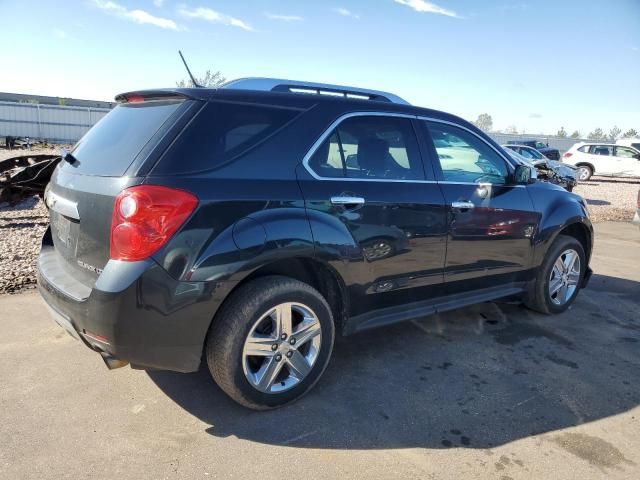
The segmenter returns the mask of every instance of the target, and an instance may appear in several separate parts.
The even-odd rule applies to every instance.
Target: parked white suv
[[[604,143],[586,143],[582,142],[576,144],[565,153],[562,158],[562,162],[578,167],[578,181],[586,181],[594,174],[606,176],[640,177],[640,150],[630,146],[617,145]]]

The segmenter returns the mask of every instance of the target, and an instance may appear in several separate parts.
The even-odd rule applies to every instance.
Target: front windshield
[[[538,159],[542,159],[547,158],[537,150],[532,148],[523,148],[522,151],[522,155],[528,158]]]
[[[547,145],[542,142],[537,141],[536,144],[536,148],[547,148]]]
[[[514,160],[518,163],[533,167],[533,164],[526,158],[515,151],[509,148],[505,148],[505,150],[513,160]]]

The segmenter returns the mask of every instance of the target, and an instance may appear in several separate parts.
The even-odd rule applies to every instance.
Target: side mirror
[[[515,170],[514,175],[514,179],[516,184],[530,184],[535,182],[537,177],[537,173],[534,167],[531,167],[527,165],[518,165]]]

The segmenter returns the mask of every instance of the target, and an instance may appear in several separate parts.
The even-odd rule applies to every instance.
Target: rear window
[[[178,108],[183,101],[153,101],[118,105],[85,134],[71,152],[77,161],[72,164],[62,161],[62,168],[89,175],[108,176],[122,176],[143,148],[160,128]]]
[[[300,111],[270,106],[215,102],[209,102],[191,123],[189,127],[176,139],[166,157],[153,170],[154,175],[195,172],[211,169],[221,165],[244,153],[280,129],[297,115]]]

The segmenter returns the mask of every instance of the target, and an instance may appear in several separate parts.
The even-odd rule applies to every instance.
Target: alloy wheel
[[[322,339],[321,326],[317,316],[308,306],[298,303],[282,303],[263,314],[253,325],[244,343],[242,355],[243,370],[246,378],[253,387],[264,393],[281,393],[294,387],[306,378],[313,367],[319,355]]]
[[[549,280],[548,291],[551,301],[556,305],[560,306],[566,304],[572,297],[578,286],[579,281],[581,277],[581,264],[579,254],[574,249],[567,249],[556,260],[551,271]]]
[[[579,167],[578,172],[578,176],[579,180],[584,181],[585,181],[589,178],[590,174],[590,170],[586,167]]]

